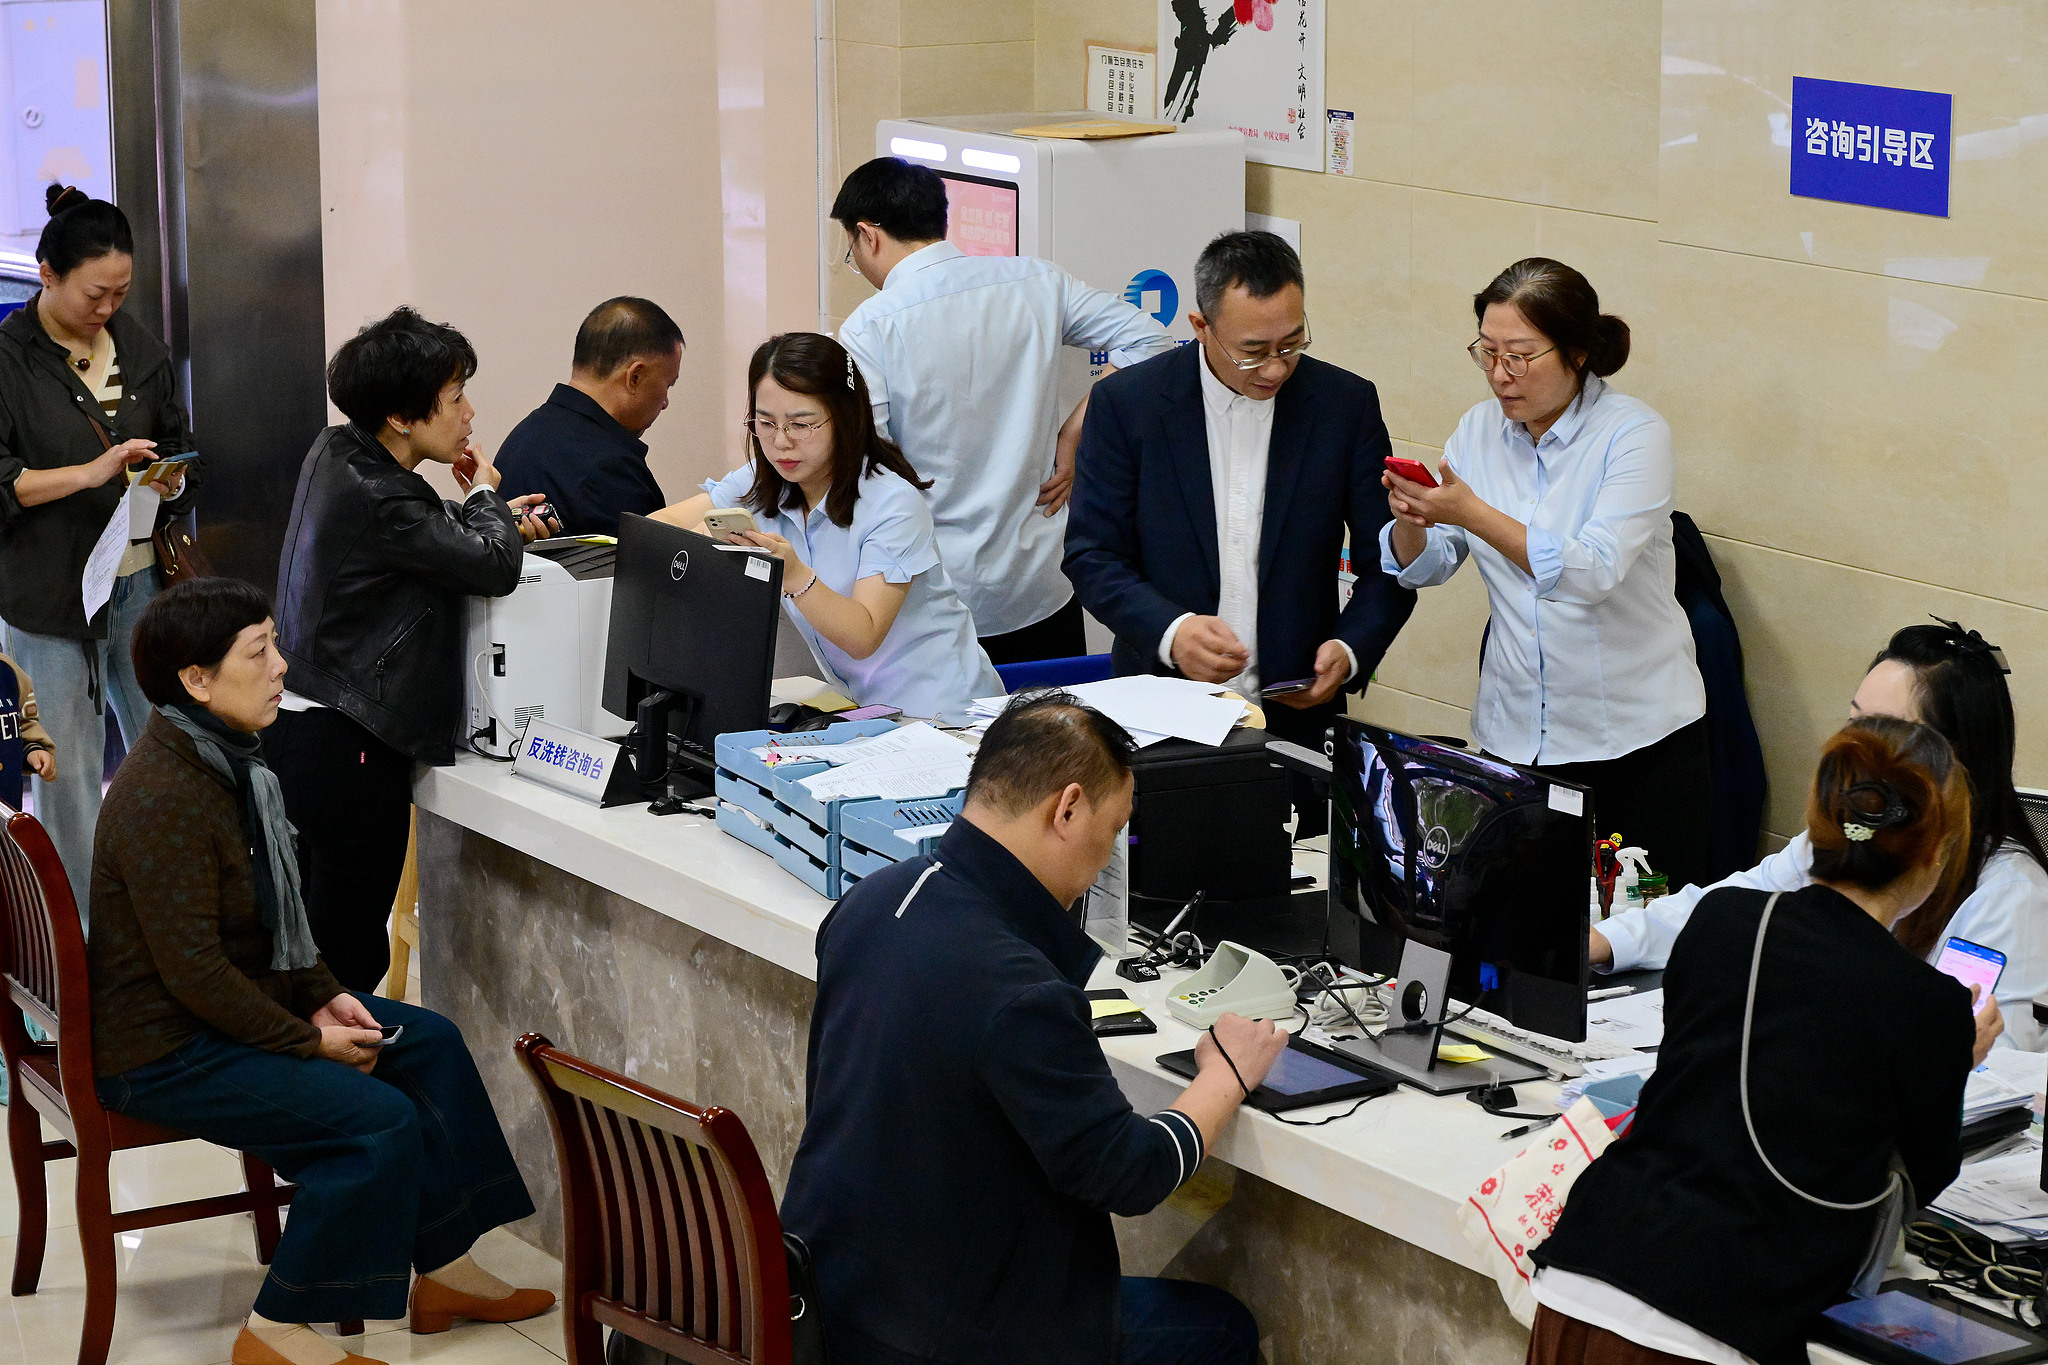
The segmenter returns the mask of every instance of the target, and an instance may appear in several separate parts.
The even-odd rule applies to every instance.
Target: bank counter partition
[[[694,815],[655,817],[640,805],[603,810],[513,775],[508,765],[463,754],[452,767],[422,769],[417,782],[423,1002],[457,1021],[477,1056],[541,1213],[514,1231],[559,1256],[560,1212],[553,1146],[530,1085],[512,1062],[511,1039],[535,1029],[572,1051],[696,1103],[726,1106],[747,1122],[779,1196],[802,1129],[805,1054],[815,978],[814,936],[831,905],[764,855]],[[1434,1098],[1403,1088],[1323,1127],[1292,1127],[1248,1109],[1232,1124],[1195,1180],[1150,1216],[1117,1222],[1126,1272],[1203,1280],[1232,1289],[1257,1313],[1272,1364],[1359,1360],[1507,1365],[1523,1360],[1527,1340],[1455,1224],[1459,1204],[1521,1145],[1499,1139],[1520,1120],[1493,1118],[1459,1097]],[[1193,1046],[1197,1034],[1167,1015],[1162,1002],[1179,971],[1147,986],[1122,981],[1104,964],[1092,985],[1122,987],[1143,1004],[1160,1031],[1103,1040],[1113,1074],[1140,1113],[1168,1106],[1185,1083],[1153,1064],[1156,1056]],[[1557,1086],[1546,1081],[1521,1086],[1524,1103],[1548,1108]],[[1289,1115],[1314,1120],[1349,1102]],[[1815,1347],[1816,1361],[1842,1358]]]

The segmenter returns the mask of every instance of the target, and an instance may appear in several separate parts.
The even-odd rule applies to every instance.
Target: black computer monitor
[[[663,794],[700,795],[711,791],[714,740],[718,734],[766,728],[780,600],[781,562],[773,556],[722,549],[708,537],[631,513],[620,517],[604,690],[604,708],[635,723],[630,749],[636,771],[650,800]]]
[[[1525,767],[1499,762],[1429,740],[1343,718],[1334,733],[1328,949],[1337,960],[1366,972],[1394,974],[1409,938],[1452,954],[1451,996],[1479,1004],[1524,1029],[1572,1042],[1585,1040],[1590,885],[1595,827],[1591,793]]]

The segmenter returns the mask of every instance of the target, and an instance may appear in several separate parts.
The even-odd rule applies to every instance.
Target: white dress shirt
[[[1257,642],[1258,619],[1258,570],[1275,399],[1255,400],[1229,387],[1214,375],[1205,352],[1198,358],[1211,482],[1217,525],[1219,596],[1216,615],[1227,624],[1248,652],[1248,666],[1226,685],[1246,696],[1256,695],[1259,684]],[[1170,623],[1159,644],[1158,655],[1163,664],[1173,669],[1172,645],[1181,625],[1196,614],[1187,611]],[[1348,644],[1343,646],[1352,664],[1346,680],[1356,674],[1356,657]]]
[[[1391,552],[1392,520],[1381,533],[1382,567],[1408,589],[1442,584],[1470,557],[1476,558],[1490,597],[1491,626],[1472,715],[1472,737],[1485,751],[1515,763],[1562,764],[1618,758],[1659,741],[1705,715],[1705,696],[1688,619],[1675,600],[1675,557],[1671,519],[1675,473],[1669,426],[1655,411],[1588,374],[1580,395],[1538,442],[1491,398],[1467,411],[1445,448],[1448,464],[1481,501],[1526,525],[1530,573],[1462,527],[1438,526],[1428,531],[1424,549],[1404,571]]]
[[[1074,593],[1062,570],[1066,514],[1046,518],[1037,503],[1039,488],[1053,472],[1058,431],[1067,414],[1060,409],[1058,389],[1063,348],[1074,346],[1107,352],[1110,363],[1122,368],[1171,349],[1174,344],[1152,316],[1042,260],[1025,257],[970,257],[943,240],[912,253],[891,269],[880,292],[858,305],[838,333],[867,380],[877,424],[933,485],[929,492],[941,555],[982,636],[1003,634],[1036,624],[1060,610]]]
[[[1933,962],[1948,938],[1957,937],[2004,953],[2007,962],[1995,991],[2007,1029],[1996,1044],[2036,1052],[2048,1050],[2048,1032],[2033,1019],[2032,1000],[2048,992],[2048,874],[2017,844],[2009,842],[1986,859],[1973,889],[1956,910],[1928,956]],[[1613,961],[1598,970],[1663,969],[1678,935],[1707,892],[1730,887],[1788,894],[1811,884],[1813,847],[1804,831],[1757,866],[1706,888],[1690,885],[1672,895],[1624,911],[1595,926],[1613,947]]]

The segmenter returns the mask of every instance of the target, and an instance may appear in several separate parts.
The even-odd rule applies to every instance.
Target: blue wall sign
[[[1949,213],[1952,95],[1794,76],[1793,86],[1790,191],[1796,195],[1944,217]]]

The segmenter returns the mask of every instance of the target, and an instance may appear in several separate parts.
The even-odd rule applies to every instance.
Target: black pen
[[[1551,1117],[1518,1127],[1500,1135],[1502,1141],[1510,1140],[1527,1135],[1555,1121],[1555,1117]]]

